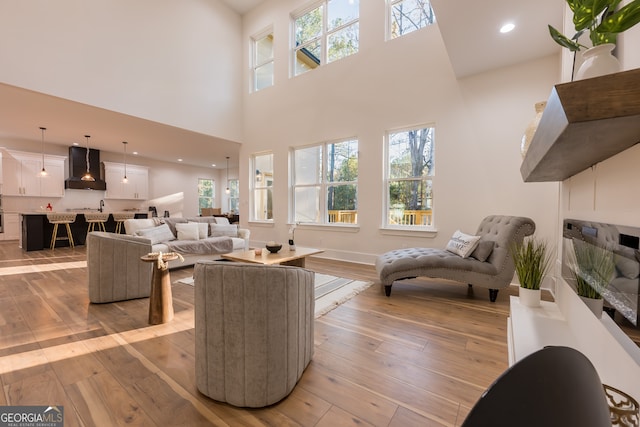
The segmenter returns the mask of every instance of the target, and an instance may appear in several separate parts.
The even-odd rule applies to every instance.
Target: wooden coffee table
[[[255,250],[241,251],[237,251],[221,255],[222,258],[233,261],[253,263],[268,265],[272,265],[276,264],[292,266],[305,267],[305,257],[324,252],[320,249],[301,247],[297,246],[295,250],[291,251],[288,247],[284,247],[277,253],[270,253],[266,248],[262,250],[262,255],[256,255]]]

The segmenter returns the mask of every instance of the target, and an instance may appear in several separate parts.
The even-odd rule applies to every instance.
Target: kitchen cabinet
[[[16,213],[4,213],[4,221],[3,236],[4,240],[19,240],[20,236],[19,215]]]
[[[64,164],[65,158],[61,156],[44,155],[44,165],[47,175],[43,177],[40,174],[42,167],[42,155],[30,153],[6,150],[2,155],[3,194],[9,196],[54,197],[64,197]]]
[[[107,184],[107,189],[105,195],[105,199],[127,199],[144,200],[148,199],[148,168],[136,165],[126,165],[127,184],[122,182],[124,175],[124,164],[107,162],[103,162],[105,173],[105,180]]]

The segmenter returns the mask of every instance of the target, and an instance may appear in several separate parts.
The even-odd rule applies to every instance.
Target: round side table
[[[158,261],[158,256],[144,255],[140,259],[145,262],[154,263],[153,268],[149,307],[149,324],[155,325],[156,324],[166,323],[172,320],[174,315],[172,300],[172,295],[170,275],[168,267],[160,268],[156,265]],[[179,258],[176,254],[163,254],[162,259],[165,263]]]

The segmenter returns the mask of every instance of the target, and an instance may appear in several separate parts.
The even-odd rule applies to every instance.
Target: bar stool
[[[70,226],[70,224],[75,222],[76,217],[77,213],[47,213],[47,218],[50,223],[54,225],[50,246],[52,250],[55,248],[55,244],[57,240],[68,240],[71,248],[75,246]],[[66,228],[67,233],[66,237],[57,237],[58,227],[60,224],[64,224]]]
[[[88,212],[84,213],[85,219],[88,224],[87,234],[92,231],[96,231],[95,230],[96,223],[98,226],[98,231],[103,230],[101,231],[106,231],[105,224],[109,217],[109,213],[97,212]]]
[[[135,217],[135,213],[133,212],[118,212],[116,213],[112,213],[114,219],[116,223],[115,232],[116,234],[120,234],[124,229],[123,228],[123,224],[126,219],[134,219]]]

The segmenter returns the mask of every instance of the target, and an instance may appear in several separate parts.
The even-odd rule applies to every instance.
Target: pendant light
[[[42,177],[43,177],[47,176],[47,171],[45,170],[44,153],[44,135],[46,128],[44,127],[40,127],[41,132],[42,136],[42,170],[41,170],[39,175]]]
[[[124,176],[122,182],[126,184],[128,182],[127,173],[126,151],[126,149],[128,142],[124,141],[122,143],[124,147]]]
[[[226,156],[226,183],[227,183],[225,191],[226,194],[230,194],[229,181],[228,175],[229,169],[229,156]]]
[[[83,181],[87,181],[94,182],[95,178],[91,175],[90,171],[89,154],[89,141],[90,135],[85,135],[86,141],[86,174],[80,179]]]

